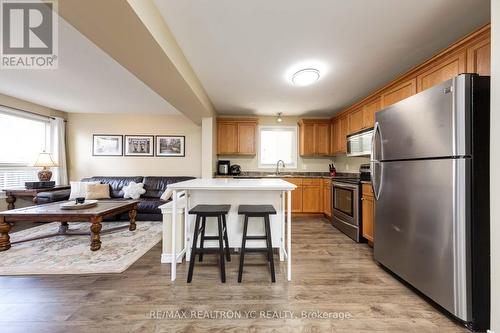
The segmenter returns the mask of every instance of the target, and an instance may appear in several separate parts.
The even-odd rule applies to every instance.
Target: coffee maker
[[[229,175],[230,173],[230,161],[228,160],[218,160],[217,169],[218,175]]]

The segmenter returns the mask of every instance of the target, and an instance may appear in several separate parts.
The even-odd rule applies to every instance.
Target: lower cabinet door
[[[303,185],[302,210],[303,213],[322,213],[322,202],[321,198],[322,196],[321,189],[320,185]]]
[[[372,242],[374,242],[374,198],[370,196],[362,196],[362,233],[363,237]]]

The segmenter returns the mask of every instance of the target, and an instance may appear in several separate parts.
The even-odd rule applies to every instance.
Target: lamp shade
[[[54,167],[58,165],[54,162],[54,161],[51,154],[49,153],[44,152],[40,153],[34,165],[36,167]]]

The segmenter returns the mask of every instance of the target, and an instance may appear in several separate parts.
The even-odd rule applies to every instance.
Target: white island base
[[[240,248],[242,239],[243,216],[238,214],[238,206],[244,204],[273,204],[278,214],[270,216],[271,225],[272,243],[273,248],[279,248],[279,256],[281,261],[287,260],[287,280],[291,281],[291,191],[295,189],[295,185],[280,179],[195,179],[168,185],[173,191],[172,212],[176,211],[178,204],[177,191],[185,191],[186,197],[184,229],[184,248],[178,253],[175,236],[171,238],[172,252],[172,257],[178,260],[171,260],[171,280],[176,281],[176,263],[185,256],[188,262],[190,258],[191,245],[195,216],[188,214],[189,209],[199,204],[231,204],[231,209],[227,217],[227,229],[230,248]],[[264,230],[263,218],[250,218],[248,235],[264,235]],[[215,219],[208,218],[207,223],[207,235],[217,234]],[[249,240],[246,247],[265,247],[265,241]],[[177,214],[172,214],[172,236],[176,234]],[[217,247],[216,241],[205,241],[205,247]],[[285,201],[285,193],[288,193],[286,204]],[[287,208],[285,215],[285,204]]]

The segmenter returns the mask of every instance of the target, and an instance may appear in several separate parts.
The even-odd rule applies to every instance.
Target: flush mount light
[[[280,123],[282,122],[282,112],[279,112],[276,120],[279,124]]]
[[[292,83],[296,86],[305,86],[310,85],[316,82],[320,77],[320,73],[317,69],[311,68],[306,68],[308,69],[303,69],[296,72],[292,75],[292,80],[291,78]]]

